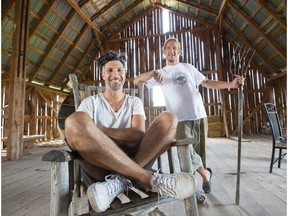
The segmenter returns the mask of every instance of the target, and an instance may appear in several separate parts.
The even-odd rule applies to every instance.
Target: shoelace
[[[153,179],[153,186],[157,188],[158,198],[158,202],[159,200],[159,194],[164,197],[163,192],[166,193],[166,197],[169,193],[170,196],[175,196],[176,180],[173,174],[168,176],[168,175],[163,174],[159,174],[159,170],[153,175],[155,175]]]
[[[122,177],[118,175],[110,174],[105,177],[106,185],[108,192],[110,196],[114,196],[120,192],[118,191],[122,191],[122,187],[124,186],[124,190],[126,190],[130,187],[132,187],[132,185],[131,181]],[[127,192],[128,194],[128,191]]]

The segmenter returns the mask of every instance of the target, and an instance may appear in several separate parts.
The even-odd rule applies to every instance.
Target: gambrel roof
[[[122,31],[138,20],[144,17],[156,8],[166,10],[174,14],[211,26],[216,26],[220,29],[227,39],[237,44],[244,45],[256,51],[251,63],[268,78],[286,72],[286,49],[287,45],[286,20],[286,6],[285,1],[277,0],[273,1],[263,0],[200,0],[194,1],[172,0],[50,0],[31,0],[30,4],[28,57],[27,72],[27,81],[57,89],[65,90],[68,80],[68,73],[88,73],[91,69],[91,64],[106,42],[118,37]],[[2,0],[2,78],[8,77],[12,50],[13,28],[15,0]]]

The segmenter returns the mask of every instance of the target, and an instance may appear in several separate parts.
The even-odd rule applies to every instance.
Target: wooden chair
[[[268,119],[272,134],[272,153],[270,165],[270,173],[272,173],[273,166],[278,160],[278,168],[282,167],[281,166],[281,161],[287,153],[282,153],[282,150],[286,150],[287,148],[287,138],[282,136],[282,130],[277,110],[275,105],[271,103],[265,103],[264,105],[264,109]],[[276,157],[275,159],[276,150],[278,148],[279,152],[277,159]]]
[[[120,199],[116,198],[112,203],[110,208],[100,214],[93,211],[89,203],[86,193],[87,186],[84,174],[80,168],[79,164],[79,160],[83,160],[80,156],[68,150],[52,150],[44,155],[42,160],[51,162],[51,192],[50,215],[56,216],[69,215],[128,215],[133,212],[144,211],[150,212],[149,215],[165,215],[164,213],[159,214],[158,205],[167,202],[173,201],[173,198],[164,198],[158,197],[157,193],[153,193],[141,188],[134,187],[126,193],[121,194]],[[173,173],[176,171],[188,172],[192,173],[191,161],[189,151],[189,146],[196,142],[194,139],[185,139],[175,141],[172,148],[158,158],[158,168],[165,173]],[[103,87],[88,85],[84,85],[78,84],[77,78],[74,74],[68,75],[73,86],[74,104],[76,109],[83,99],[88,96],[103,91]],[[198,216],[198,210],[195,194],[184,200],[186,216]],[[145,85],[141,84],[138,89],[124,89],[124,91],[138,96],[143,99]],[[150,121],[162,111],[164,107],[150,109],[146,107],[146,111],[149,115]],[[71,114],[71,96],[63,105],[69,108],[68,114]],[[63,121],[65,118],[62,110],[62,116],[59,117],[60,125],[64,126]],[[172,151],[177,151],[177,158]],[[166,164],[166,168],[162,165]],[[166,169],[168,165],[168,170]]]

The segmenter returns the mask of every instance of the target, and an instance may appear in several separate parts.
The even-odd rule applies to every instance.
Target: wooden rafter
[[[206,13],[207,14],[211,15],[212,16],[217,17],[218,14],[217,11],[212,11],[211,8],[205,7],[195,3],[187,3],[190,1],[176,0],[176,2],[180,3],[193,8]]]
[[[41,24],[44,19],[45,18],[48,13],[49,15],[49,13],[51,9],[54,5],[56,1],[57,0],[51,0],[48,5],[43,12],[38,21],[37,24],[32,27],[31,28],[29,31],[29,39],[33,36],[35,32]]]
[[[93,38],[88,45],[83,53],[82,57],[79,59],[75,66],[75,68],[73,72],[71,73],[76,73],[76,71],[84,58],[88,53],[93,46],[93,45],[96,41],[96,39],[93,40]],[[67,79],[62,86],[61,89],[62,90],[64,89],[69,81],[69,79]]]
[[[118,3],[121,1],[119,0],[114,0],[112,1],[107,5],[103,8],[97,13],[92,16],[91,19],[93,21],[97,19],[109,10]]]
[[[197,32],[203,32],[211,30],[211,32],[214,28],[213,26],[209,26],[207,27],[201,27],[193,29],[177,30],[179,31],[168,32],[161,34],[152,34],[140,36],[129,37],[121,38],[117,38],[109,40],[109,41],[114,42],[126,41],[138,39],[151,38],[163,36],[172,34],[178,34],[186,32],[194,33]]]
[[[237,31],[238,30],[235,30],[232,24],[232,23],[227,20],[223,20],[226,25],[232,30],[234,31],[235,35],[236,35],[244,41],[250,49],[255,50],[255,54],[259,55],[262,59],[265,59],[265,56],[260,52],[259,52],[255,46],[252,46],[250,41],[248,41],[242,33]],[[274,67],[271,63],[267,62],[264,62],[275,72],[279,71],[278,70],[278,69]]]
[[[67,59],[70,55],[73,49],[74,49],[74,45],[78,43],[81,39],[84,33],[85,33],[89,26],[86,22],[85,24],[82,29],[81,28],[80,34],[78,34],[73,43],[65,53],[61,60],[61,64],[58,64],[53,73],[52,76],[50,76],[49,80],[44,84],[47,86],[49,86],[53,81],[57,75],[60,71]]]
[[[221,21],[223,17],[223,15],[225,12],[227,8],[228,4],[228,0],[223,0],[221,5],[220,7],[220,11],[219,9],[218,15],[215,21],[215,25],[219,25],[217,24],[221,25]]]
[[[243,13],[243,12],[235,3],[229,2],[229,6],[239,14],[250,26],[252,28],[260,35],[261,35],[266,42],[273,47],[278,54],[284,59],[286,59],[286,55],[284,51],[280,49],[279,48],[273,41],[268,38],[267,37],[262,31],[261,32],[257,26],[255,26],[255,25],[247,15]]]
[[[132,4],[124,11],[120,14],[114,19],[110,21],[110,23],[114,23],[119,21],[121,19],[126,16],[139,5],[143,3],[143,1],[142,0],[138,0],[133,4]],[[111,25],[109,24],[104,28],[103,27],[102,32],[104,32],[109,28],[110,28]],[[131,24],[130,22],[129,24]],[[133,20],[134,22],[134,19]]]
[[[172,13],[180,16],[191,20],[195,20],[195,21],[203,24],[207,26],[213,26],[213,25],[209,23],[194,16],[189,15],[182,13],[179,11],[177,11],[169,7],[163,5],[157,4],[155,4],[155,7],[157,7],[161,9],[167,10]]]
[[[30,82],[34,79],[37,73],[44,63],[46,59],[49,54],[53,49],[56,46],[57,42],[61,36],[65,31],[68,27],[67,23],[65,21],[61,28],[59,34],[55,37],[57,38],[52,38],[51,43],[51,44],[47,50],[45,51],[46,53],[46,55],[43,55],[40,61],[37,65],[33,71],[31,77],[30,75],[29,82]],[[76,13],[76,12],[73,8],[69,13],[67,17],[66,21],[71,21],[72,19]]]
[[[280,18],[278,14],[273,11],[272,9],[267,6],[267,3],[265,3],[261,0],[256,0],[259,5],[263,8],[265,8],[267,12],[269,12],[278,23],[282,25],[281,26],[285,29],[286,29],[286,24],[284,20]]]
[[[77,12],[82,18],[85,22],[89,24],[90,27],[94,30],[98,44],[102,50],[101,45],[103,40],[105,40],[102,33],[99,29],[97,25],[92,21],[91,22],[91,18],[84,12],[83,11],[79,5],[78,5],[76,1],[72,0],[67,0],[67,2],[72,6],[70,7],[74,8]]]
[[[10,0],[6,7],[7,8],[3,8],[5,9],[1,11],[2,14],[1,15],[2,23],[3,21],[4,20],[11,9],[15,1],[16,0]],[[3,3],[2,4],[3,6]]]

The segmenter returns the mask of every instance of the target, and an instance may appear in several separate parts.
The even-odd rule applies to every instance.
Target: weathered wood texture
[[[48,141],[59,138],[60,132],[58,129],[58,112],[61,104],[68,94],[46,90],[42,88],[34,86],[29,85],[26,86],[26,90],[24,106],[24,116],[23,133],[23,137],[28,136],[42,135],[34,139],[34,143],[45,140]],[[7,141],[5,141],[9,135],[8,125],[9,121],[9,101],[13,99],[10,96],[10,92],[11,82],[8,80],[2,82],[1,90],[2,101],[1,106],[2,110],[1,121],[2,125],[1,130],[4,139],[1,139],[1,149],[6,148]],[[27,152],[27,148],[25,151],[25,145],[22,150]]]
[[[165,34],[164,30],[163,15],[163,10],[157,9],[152,11],[148,14],[148,18],[145,17],[132,24],[122,32],[120,38],[111,40],[111,41],[120,43],[121,51],[128,53],[128,77],[134,77],[142,73],[165,66],[165,62],[162,51],[162,47],[165,40],[169,37],[175,37],[180,41],[181,45],[182,53],[179,61],[191,63],[209,79],[218,80],[230,81],[234,78],[229,71],[229,66],[230,60],[237,45],[227,41],[224,33],[220,39],[215,36],[220,33],[216,28],[198,21],[193,21],[172,13],[165,19],[169,19],[170,23],[170,30],[173,34]],[[261,128],[266,125],[266,121],[262,106],[264,102],[268,102],[276,103],[284,125],[286,121],[286,79],[273,80],[273,84],[269,84],[266,77],[258,71],[256,66],[250,64],[246,79],[247,83],[244,87],[244,112],[243,116],[244,128],[244,133],[251,133],[256,134],[261,132]],[[237,131],[238,121],[237,115],[238,103],[237,89],[230,89],[224,90],[221,94],[219,90],[200,88],[200,89],[208,116],[219,115],[224,116],[226,130],[229,130],[229,134]],[[268,96],[274,91],[273,96]]]
[[[283,160],[281,168],[274,167],[273,173],[269,174],[269,167],[271,152],[271,145],[272,141],[271,136],[265,135],[260,136],[254,136],[244,137],[242,156],[241,189],[240,197],[241,195],[240,205],[238,206],[234,203],[236,179],[237,141],[225,138],[208,138],[207,145],[207,165],[212,168],[213,172],[212,182],[213,186],[211,194],[207,194],[207,202],[203,205],[198,205],[200,216],[239,216],[244,215],[283,216],[287,216],[287,177],[286,173],[287,165],[287,159]],[[33,148],[29,154],[19,161],[6,161],[2,159],[2,215],[5,216],[45,216],[49,215],[50,197],[50,163],[41,160],[42,156],[47,152],[56,148],[54,147]],[[184,205],[182,201],[176,201],[171,203],[159,205],[159,209],[169,216],[184,216]],[[201,182],[200,176],[196,173],[197,182]],[[57,150],[67,150],[66,148],[58,147]],[[197,187],[201,192],[201,183]],[[168,165],[163,162],[165,168]],[[177,154],[174,150],[173,155]]]

